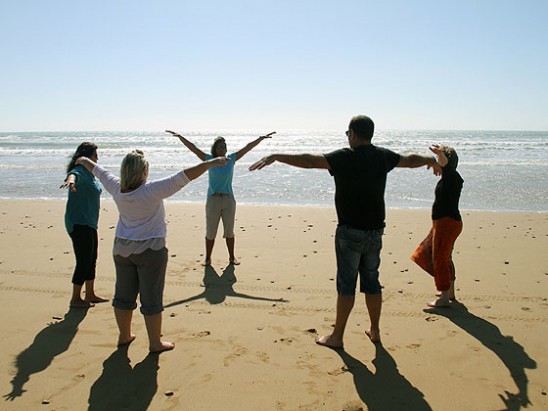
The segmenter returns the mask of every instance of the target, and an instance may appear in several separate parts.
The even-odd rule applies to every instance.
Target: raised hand
[[[448,161],[447,157],[445,155],[444,150],[444,146],[440,144],[432,144],[429,148],[429,150],[435,154],[437,158],[437,161],[440,167],[444,167],[447,165]]]
[[[165,132],[166,132],[173,135],[173,136],[180,137],[182,136],[178,133],[174,131],[169,130],[165,130]]]
[[[276,131],[274,131],[272,132],[262,136],[260,136],[261,139],[272,138],[273,135],[276,134]]]

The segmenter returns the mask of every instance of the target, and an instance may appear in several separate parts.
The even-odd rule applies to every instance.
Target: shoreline
[[[149,356],[144,322],[138,310],[134,313],[135,342],[126,350],[116,350],[117,329],[110,302],[76,314],[68,310],[74,261],[71,243],[63,224],[65,200],[0,200],[0,297],[5,305],[1,323],[3,330],[0,382],[5,409],[139,409],[245,410],[422,409],[521,409],[529,401],[528,410],[548,409],[548,354],[544,348],[548,327],[548,213],[531,212],[462,211],[464,228],[453,253],[457,272],[457,304],[448,309],[428,310],[425,304],[435,295],[433,280],[410,261],[409,256],[430,229],[430,210],[388,209],[380,270],[384,304],[381,320],[382,345],[374,346],[362,333],[369,323],[363,297],[358,297],[347,327],[344,351],[333,351],[314,344],[315,335],[328,333],[335,319],[335,258],[333,240],[336,224],[335,207],[275,206],[253,206],[238,204],[236,224],[236,254],[242,265],[229,267],[224,242],[218,235],[210,269],[200,266],[204,251],[204,203],[166,202],[169,258],[164,295],[164,338],[177,344],[174,350],[159,356]],[[100,294],[112,299],[115,278],[111,249],[118,214],[113,201],[103,200],[99,223],[99,253],[96,289]]]
[[[283,203],[249,202],[244,202],[238,201],[238,206],[247,207],[283,207],[314,208],[324,209],[327,208],[335,208],[334,203],[328,204],[314,204],[292,203]],[[460,208],[461,214],[468,213],[525,213],[548,214],[548,210],[505,210],[483,209],[470,209]],[[9,198],[0,196],[0,202],[15,202],[19,201],[28,202],[40,201],[49,202],[66,202],[66,198],[53,198],[49,197],[33,198]],[[192,206],[199,205],[205,205],[205,197],[204,200],[197,201],[193,200],[175,200],[169,199],[165,200],[165,204],[187,204]],[[430,211],[432,206],[426,207],[392,207],[386,206],[387,213],[389,210]],[[101,198],[101,203],[106,202],[114,204],[113,198]]]

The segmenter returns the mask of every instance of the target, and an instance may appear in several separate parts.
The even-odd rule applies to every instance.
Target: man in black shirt
[[[338,219],[336,238],[337,276],[337,309],[335,326],[332,334],[318,337],[315,343],[332,348],[343,348],[343,336],[347,321],[355,302],[355,291],[358,274],[360,275],[360,292],[364,293],[371,325],[366,332],[373,343],[380,341],[380,330],[379,326],[382,303],[382,290],[378,279],[382,244],[382,236],[385,225],[385,207],[384,196],[387,174],[395,167],[417,168],[426,165],[440,171],[435,157],[415,154],[401,155],[385,148],[374,146],[371,142],[374,132],[374,123],[368,116],[360,115],[352,118],[346,133],[350,147],[341,149],[325,154],[274,154],[267,156],[250,166],[250,170],[260,169],[277,161],[300,168],[327,169],[334,178],[336,187],[335,202]]]

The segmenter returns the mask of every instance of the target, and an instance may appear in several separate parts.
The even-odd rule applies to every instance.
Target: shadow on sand
[[[424,312],[443,316],[447,318],[456,325],[475,338],[499,357],[510,373],[518,389],[518,393],[514,394],[506,391],[504,396],[499,393],[499,396],[506,406],[508,411],[518,410],[531,404],[528,395],[528,379],[524,369],[535,369],[537,366],[536,362],[525,352],[524,348],[511,337],[502,335],[498,327],[486,320],[471,313],[465,305],[455,300],[451,305],[451,308],[435,308],[425,309]]]
[[[88,402],[88,411],[121,410],[147,410],[158,388],[157,378],[159,366],[159,354],[149,353],[143,361],[139,363],[132,369],[128,355],[128,346],[122,346],[115,351],[103,362],[103,372],[91,387]]]
[[[356,390],[360,398],[369,410],[395,410],[431,411],[432,409],[424,398],[424,394],[410,383],[399,371],[396,363],[392,356],[388,353],[380,343],[375,344],[376,350],[376,354],[373,363],[375,367],[375,372],[370,371],[365,364],[352,356],[342,349],[334,349],[345,363],[346,367],[353,377]]]
[[[233,287],[237,280],[235,273],[235,269],[233,264],[229,264],[224,270],[220,277],[212,266],[205,266],[203,282],[205,288],[203,292],[194,296],[173,302],[165,305],[165,308],[171,307],[201,299],[204,299],[211,304],[219,304],[225,301],[227,297],[234,297],[255,300],[265,301],[284,302],[289,301],[282,298],[273,299],[273,298],[260,297],[236,292]]]
[[[67,351],[77,332],[78,326],[85,317],[87,313],[87,309],[83,308],[70,308],[65,315],[63,320],[50,323],[42,330],[37,334],[32,344],[17,356],[15,362],[17,373],[11,381],[12,387],[12,391],[4,396],[5,399],[13,401],[16,397],[21,397],[26,390],[22,389],[29,380],[31,375],[44,371],[52,362],[55,357],[64,352]]]

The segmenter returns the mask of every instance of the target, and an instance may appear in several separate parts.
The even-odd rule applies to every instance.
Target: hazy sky
[[[269,129],[345,129],[352,114],[370,114],[379,129],[455,129],[548,130],[548,0],[430,0],[375,1],[315,0],[140,1],[96,0],[0,0],[0,131],[124,130]]]

